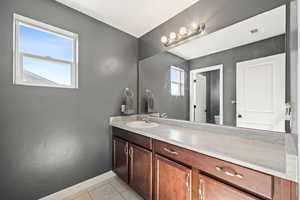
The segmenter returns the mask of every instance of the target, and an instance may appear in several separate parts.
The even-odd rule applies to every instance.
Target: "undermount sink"
[[[152,122],[138,121],[131,121],[133,122],[129,122],[126,124],[128,127],[135,128],[152,128],[157,127],[160,125],[157,123]]]

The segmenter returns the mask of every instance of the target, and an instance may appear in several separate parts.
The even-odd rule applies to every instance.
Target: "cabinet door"
[[[152,200],[152,152],[149,151],[145,149],[132,144],[130,144],[129,153],[129,157],[130,163],[129,167],[130,171],[129,177],[129,183],[132,188],[145,199],[148,200]]]
[[[199,175],[199,200],[258,200],[260,199],[254,197],[239,190],[208,177],[203,175]]]
[[[123,180],[127,183],[128,183],[128,142],[127,142],[124,140],[114,137],[113,138],[113,171]]]
[[[155,176],[155,200],[191,200],[191,175],[192,171],[188,168],[160,156],[155,155],[155,169],[156,167]]]

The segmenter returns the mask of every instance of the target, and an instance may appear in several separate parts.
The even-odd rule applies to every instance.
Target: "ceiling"
[[[220,30],[200,37],[173,48],[168,51],[187,60],[188,60],[208,55],[241,46],[259,41],[276,36],[280,35],[285,33],[286,29],[286,9],[285,5],[278,8],[272,10],[253,17]],[[255,29],[259,30],[254,35],[250,32]]]
[[[151,30],[170,19],[192,5],[199,0],[150,0],[111,0],[107,1],[103,0],[56,0],[56,1],[66,5],[83,13],[123,31],[136,37],[140,37]]]

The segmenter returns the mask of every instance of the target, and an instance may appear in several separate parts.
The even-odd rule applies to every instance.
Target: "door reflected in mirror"
[[[290,125],[289,121],[291,112],[286,108],[290,101],[290,85],[289,68],[286,64],[286,5],[265,12],[212,33],[208,33],[168,49],[160,54],[139,61],[139,113],[167,113],[168,118],[192,121],[198,123],[206,123],[272,131],[281,132],[288,132]],[[151,93],[152,98],[145,98],[148,89]],[[210,23],[206,23],[208,31]]]
[[[223,65],[219,65],[192,70],[190,72],[190,121],[204,123],[223,124]]]

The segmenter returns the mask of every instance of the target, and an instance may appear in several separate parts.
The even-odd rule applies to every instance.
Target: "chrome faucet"
[[[150,119],[148,118],[150,117],[145,117],[141,119],[143,120],[141,121],[144,121],[146,123],[151,123]]]
[[[168,118],[167,113],[162,113],[161,115],[160,113],[160,118],[164,118],[164,119]]]

